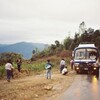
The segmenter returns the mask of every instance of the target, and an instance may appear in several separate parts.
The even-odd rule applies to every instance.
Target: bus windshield
[[[78,59],[76,60],[81,59],[87,59],[96,60],[97,58],[97,54],[98,56],[97,52],[98,53],[96,49],[94,48],[80,48],[76,50],[75,53],[75,59]]]

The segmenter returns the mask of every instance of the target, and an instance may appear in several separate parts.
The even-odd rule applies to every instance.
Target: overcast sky
[[[70,36],[74,36],[75,32],[78,32],[79,28],[79,24],[83,21],[84,21],[87,27],[87,28],[91,27],[95,29],[99,29],[100,27],[100,0],[0,0],[0,44],[10,44],[23,41],[37,43],[46,43],[50,44],[55,42],[55,40],[59,40],[61,43],[70,33]]]

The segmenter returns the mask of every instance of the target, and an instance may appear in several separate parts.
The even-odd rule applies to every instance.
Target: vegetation
[[[100,42],[100,30],[95,30],[94,32],[94,29],[90,28],[86,29],[85,24],[86,23],[81,23],[79,27],[79,31],[80,29],[81,31],[80,33],[80,31],[77,33],[75,33],[75,35],[73,39],[70,37],[66,37],[68,38],[64,39],[64,44],[63,44],[65,49],[68,50],[72,50],[81,43],[91,43],[95,44],[98,48],[100,51],[100,44],[99,46]],[[84,26],[81,26],[82,25]]]
[[[18,58],[22,58],[22,55],[17,53],[9,52],[5,52],[7,53],[1,53],[0,56],[0,65],[2,65],[6,63],[9,59],[13,62],[16,62]]]
[[[81,24],[80,22],[79,28],[79,32],[77,33],[75,33],[74,38],[72,38],[69,36],[64,39],[63,43],[61,43],[57,40],[55,40],[55,44],[51,44],[48,48],[49,49],[43,50],[45,51],[34,53],[36,54],[32,56],[31,61],[34,61],[34,57],[36,61],[36,58],[48,57],[50,56],[57,55],[55,56],[65,57],[69,56],[71,57],[71,53],[74,49],[76,47],[80,44],[85,43],[92,43],[96,45],[96,48],[97,46],[100,51],[100,44],[99,46],[100,42],[100,30],[95,30],[94,32],[94,29],[90,28],[87,29],[85,23],[86,22],[82,22]],[[66,53],[69,53],[70,55],[66,55]],[[63,56],[62,55],[63,53]]]

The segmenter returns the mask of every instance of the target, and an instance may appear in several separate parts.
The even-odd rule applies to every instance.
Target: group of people
[[[13,70],[14,68],[12,63],[11,60],[8,60],[8,61],[5,66],[7,78],[7,81],[10,82],[11,76],[13,79]],[[45,66],[46,72],[46,77],[47,79],[51,79],[51,70],[53,66],[53,64],[51,64],[50,60],[47,60],[47,62]],[[66,75],[68,72],[66,63],[64,59],[61,59],[60,64],[60,72],[62,75]],[[21,66],[22,62],[21,59],[18,59],[17,62],[17,67],[19,73],[21,70]],[[73,70],[73,60],[70,61],[71,65],[71,69]]]
[[[7,81],[10,82],[11,76],[13,79],[13,72],[14,68],[11,60],[9,59],[5,65],[6,74],[7,78]],[[18,59],[17,62],[17,68],[20,73],[21,70],[21,66],[22,62],[21,59]]]
[[[46,77],[47,79],[51,79],[51,70],[53,65],[51,64],[50,60],[47,60],[47,62],[45,66],[46,72]],[[61,59],[60,64],[60,72],[62,75],[66,75],[68,72],[65,60],[63,59]]]
[[[60,62],[60,73],[64,75],[68,74],[66,73],[68,72],[66,63],[64,59],[63,58]]]

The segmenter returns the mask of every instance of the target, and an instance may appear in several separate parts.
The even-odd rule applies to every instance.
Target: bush
[[[0,65],[4,65],[9,59],[13,62],[17,62],[15,61],[19,58],[22,58],[21,54],[19,54],[11,52],[6,52],[4,53],[0,53]]]
[[[4,78],[3,77],[5,74],[5,68],[2,66],[0,66],[0,78]]]
[[[71,57],[72,56],[72,52],[70,51],[65,50],[61,52],[59,56],[63,58],[67,57]]]

